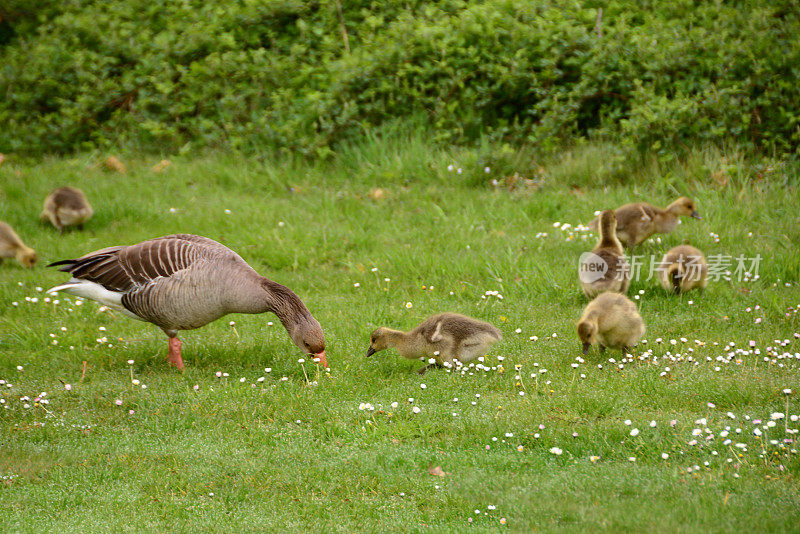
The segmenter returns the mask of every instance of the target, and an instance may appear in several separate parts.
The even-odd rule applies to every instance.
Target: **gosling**
[[[641,243],[655,233],[670,233],[676,228],[680,216],[689,216],[699,220],[703,219],[697,211],[695,202],[687,197],[680,197],[669,205],[666,209],[661,209],[650,204],[642,202],[627,204],[620,207],[615,210],[617,221],[617,236],[621,243],[627,247],[631,248]],[[589,225],[589,229],[596,230],[598,225],[597,217]]]
[[[623,253],[623,248],[616,235],[616,218],[613,210],[604,210],[600,216],[600,239],[596,247],[589,253],[583,254],[580,259],[579,276],[581,286],[585,296],[590,299],[605,291],[610,291],[625,294],[630,284],[631,274],[631,268]]]
[[[48,219],[59,232],[63,233],[65,227],[72,226],[77,226],[78,230],[83,230],[83,224],[93,216],[93,210],[85,195],[81,190],[71,187],[62,187],[55,190],[45,199],[41,216],[41,220],[46,221]]]
[[[702,251],[690,245],[680,245],[668,251],[664,256],[657,270],[662,287],[668,292],[683,293],[696,288],[703,289],[707,286],[708,265]]]
[[[16,258],[19,263],[27,268],[31,268],[36,264],[38,259],[35,251],[31,248],[25,245],[11,226],[4,222],[0,221],[0,264],[6,258]]]
[[[624,353],[628,353],[631,347],[637,344],[645,332],[645,325],[634,303],[625,296],[618,293],[605,292],[601,294],[588,304],[581,318],[577,324],[577,331],[582,344],[583,354],[587,354],[592,345],[599,345],[600,353],[604,352],[606,348],[619,349]]]
[[[443,313],[430,317],[412,330],[407,332],[381,327],[372,333],[370,346],[367,353],[368,357],[379,351],[389,348],[396,348],[402,357],[410,359],[432,358],[436,361],[420,369],[418,373],[423,374],[433,366],[454,365],[455,361],[467,363],[487,353],[493,344],[502,340],[502,334],[500,330],[488,323],[455,313]]]

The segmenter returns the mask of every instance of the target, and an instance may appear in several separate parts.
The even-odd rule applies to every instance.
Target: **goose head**
[[[38,258],[34,250],[28,249],[19,256],[19,260],[22,265],[27,268],[31,268],[38,262]]]
[[[596,343],[597,325],[592,322],[584,320],[578,323],[577,330],[582,343],[582,350],[583,354],[587,354],[591,346]]]
[[[295,345],[306,354],[318,360],[321,365],[326,368],[328,367],[325,351],[325,341],[323,332],[321,326],[317,320],[309,314],[307,317],[303,317],[297,321],[290,331],[290,336]]]
[[[698,212],[694,201],[687,197],[681,197],[668,206],[666,211],[667,211],[677,216],[689,216],[696,219],[701,220],[702,218]]]
[[[371,336],[370,346],[367,352],[367,357],[369,357],[375,353],[388,348],[388,328],[380,327],[373,332]]]
[[[294,344],[304,353],[318,360],[323,367],[328,367],[325,351],[325,338],[320,324],[313,316],[305,305],[296,294],[286,287],[264,277],[259,277],[264,293],[257,297],[255,308],[257,313],[268,311],[275,313],[282,322]]]
[[[605,236],[609,236],[616,230],[617,224],[617,219],[615,214],[613,210],[605,210],[600,213],[599,219],[599,227],[601,235]]]

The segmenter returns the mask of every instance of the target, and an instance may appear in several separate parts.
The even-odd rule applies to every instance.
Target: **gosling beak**
[[[589,352],[591,345],[590,343],[584,342],[582,346],[582,352],[585,356]]]
[[[697,211],[693,211],[691,215],[691,217],[696,219],[698,220],[702,220],[702,218],[698,212]]]
[[[373,355],[373,354],[377,352],[372,346],[370,346],[367,352],[367,357],[369,357]]]
[[[316,361],[318,359],[320,365],[324,368],[329,368],[328,362],[327,362],[325,350],[321,351],[323,352],[313,354]]]

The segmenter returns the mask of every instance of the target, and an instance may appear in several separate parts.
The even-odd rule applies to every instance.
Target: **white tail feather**
[[[62,284],[51,288],[46,291],[47,294],[55,293],[60,291],[64,291],[69,293],[68,289],[79,286],[79,284],[68,282],[69,283]]]
[[[60,291],[76,296],[93,300],[114,310],[122,313],[132,318],[143,320],[122,305],[122,293],[111,291],[99,284],[86,280],[72,278],[66,283],[54,287],[47,290],[47,294]]]

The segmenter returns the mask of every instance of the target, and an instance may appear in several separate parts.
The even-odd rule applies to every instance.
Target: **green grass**
[[[796,168],[775,162],[753,162],[734,151],[700,150],[682,162],[625,165],[610,146],[594,145],[539,161],[522,152],[486,149],[430,150],[422,137],[370,141],[325,164],[229,157],[177,158],[165,174],[148,169],[158,158],[129,158],[127,176],[101,171],[92,156],[27,163],[13,160],[0,167],[0,213],[40,255],[40,265],[31,271],[7,260],[0,268],[0,377],[14,386],[0,385],[0,510],[0,531],[127,530],[458,531],[469,525],[488,531],[688,531],[796,531],[800,515],[798,444],[782,442],[800,423],[780,419],[758,439],[752,419],[770,420],[770,413],[800,414],[799,399],[781,394],[800,383],[797,357],[766,357],[768,347],[793,355],[800,353],[799,218]],[[39,292],[66,279],[42,265],[100,248],[177,232],[196,233],[219,240],[241,254],[259,272],[296,290],[326,330],[331,375],[297,363],[300,355],[274,316],[232,316],[181,336],[187,369],[183,375],[165,364],[166,338],[156,327],[99,311],[94,302],[77,305],[62,294],[56,306]],[[656,256],[687,239],[710,255],[762,255],[758,281],[713,281],[705,292],[675,298],[644,278],[631,284],[648,328],[638,359],[618,370],[619,353],[592,354],[574,370],[581,348],[573,327],[585,303],[577,284],[577,259],[594,241],[553,223],[585,224],[596,210],[641,198],[663,205],[681,193],[696,197],[704,221],[687,220],[661,243],[647,243],[636,252]],[[487,371],[413,373],[422,363],[404,361],[391,351],[366,359],[370,331],[380,325],[406,329],[440,311],[457,311],[495,323],[506,337],[486,358]],[[52,188],[66,183],[85,189],[97,212],[85,231],[61,234],[37,221],[42,200]],[[516,167],[522,175],[544,177],[541,190],[514,193],[491,185]],[[20,397],[43,393],[49,404],[24,408]],[[748,351],[751,339],[762,354],[735,353],[730,363],[715,360],[737,350]],[[428,474],[437,465],[447,473],[443,478]],[[730,425],[730,446],[719,434]]]

